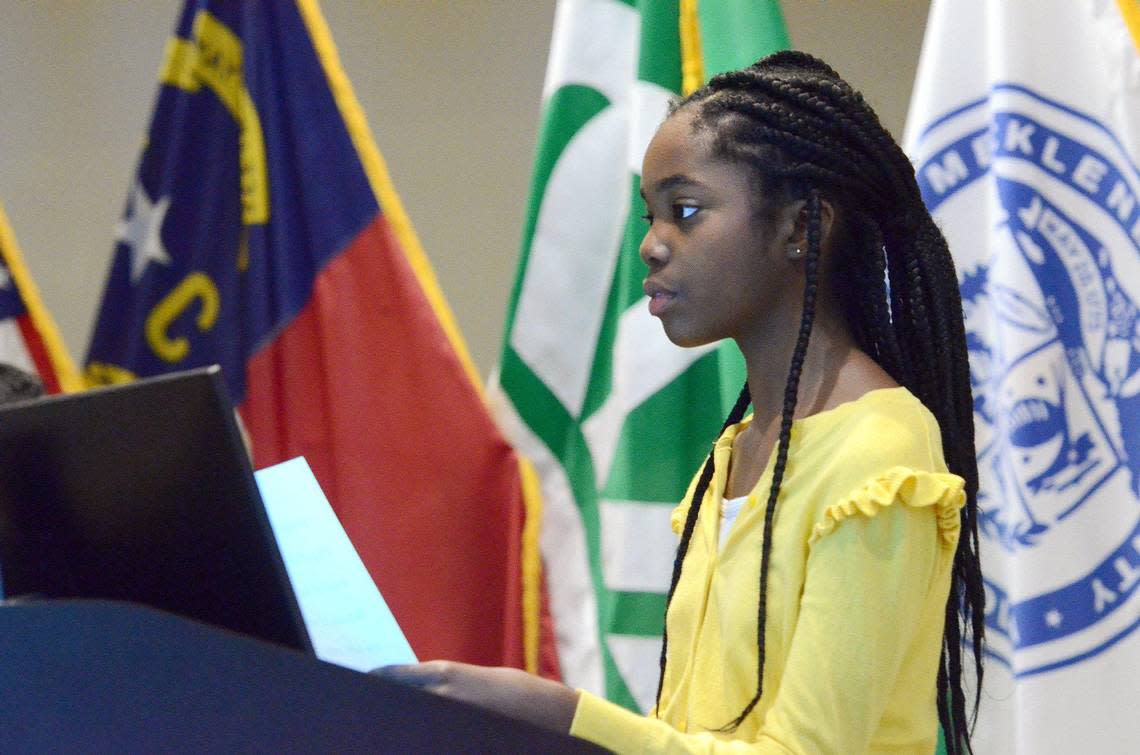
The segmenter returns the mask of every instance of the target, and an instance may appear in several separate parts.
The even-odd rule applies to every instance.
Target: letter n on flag
[[[418,656],[537,668],[539,584],[535,498],[523,495],[528,476],[487,412],[469,358],[421,248],[395,194],[316,2],[199,1],[186,3],[165,53],[155,111],[122,220],[86,367],[89,380],[106,383],[219,362],[253,443],[256,467],[306,456],[361,557],[395,613]]]
[[[0,204],[0,361],[39,376],[47,393],[78,390],[82,382],[64,345],[54,321],[42,303],[37,289],[23,260],[4,208]]]

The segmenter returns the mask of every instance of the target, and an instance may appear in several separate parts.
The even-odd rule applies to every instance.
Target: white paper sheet
[[[256,472],[255,477],[317,657],[341,666],[363,671],[390,664],[416,662],[415,655],[391,612],[360,559],[305,460],[299,457]]]

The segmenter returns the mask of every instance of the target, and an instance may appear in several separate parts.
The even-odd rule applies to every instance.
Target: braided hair
[[[821,233],[820,208],[823,197],[842,209],[844,242],[835,246],[829,279],[857,346],[921,401],[938,420],[947,468],[964,479],[967,503],[961,511],[962,536],[955,552],[937,680],[938,714],[950,755],[971,751],[969,721],[976,717],[980,697],[984,627],[984,596],[978,552],[977,505],[978,477],[974,443],[973,410],[964,327],[957,278],[946,242],[923,203],[912,166],[863,97],[826,64],[803,52],[783,51],[764,58],[746,69],[719,75],[673,108],[694,113],[694,128],[710,132],[715,156],[747,167],[758,180],[761,196],[807,203],[807,243],[802,317],[787,379],[772,480],[766,506],[759,583],[756,694],[724,731],[734,730],[757,705],[763,692],[767,585],[773,522],[787,457],[801,371],[811,333],[819,280]],[[672,600],[714,465],[711,452],[694,489],[675,560],[667,604]],[[962,683],[962,644],[971,644],[977,684],[969,718]],[[740,421],[750,401],[746,384],[724,427]],[[658,708],[664,679],[668,638],[666,630],[661,651]]]

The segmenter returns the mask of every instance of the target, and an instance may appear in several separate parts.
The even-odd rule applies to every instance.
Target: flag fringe
[[[525,521],[522,534],[521,553],[524,656],[525,670],[533,674],[539,674],[541,590],[541,561],[539,551],[539,541],[543,508],[540,479],[531,462],[516,452],[520,475],[521,486],[525,509]]]
[[[43,342],[60,388],[67,393],[82,390],[86,387],[65,345],[54,320],[42,302],[39,291],[26,266],[21,252],[18,246],[3,204],[0,202],[0,254],[9,270],[32,321],[33,326]]]
[[[1117,5],[1123,20],[1129,32],[1136,47],[1137,52],[1140,53],[1140,4],[1135,0],[1117,0]]]
[[[679,12],[679,23],[681,54],[682,94],[687,96],[702,86],[704,82],[703,57],[702,58],[698,5],[699,0],[681,0]]]

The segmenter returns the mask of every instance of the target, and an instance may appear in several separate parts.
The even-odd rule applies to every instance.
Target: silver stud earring
[[[799,247],[789,247],[787,255],[790,260],[797,260],[802,259],[804,255],[804,251]]]

